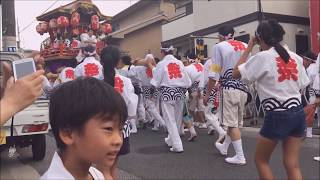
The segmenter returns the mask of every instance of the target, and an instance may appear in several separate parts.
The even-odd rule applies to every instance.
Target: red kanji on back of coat
[[[296,61],[290,58],[288,62],[289,63],[285,63],[283,59],[280,57],[276,58],[276,59],[278,70],[279,77],[278,78],[278,82],[283,82],[285,80],[291,80],[297,81],[298,79],[298,73]]]
[[[202,72],[203,70],[203,66],[202,68],[201,64],[197,63],[198,64],[193,64],[197,70],[197,72]]]
[[[114,80],[114,89],[121,94],[123,93],[124,84],[123,80],[119,77],[115,77]]]
[[[85,65],[84,64],[85,74],[85,75],[90,77],[95,76],[99,74],[99,69],[97,65],[93,63],[89,63]]]
[[[234,40],[229,41],[228,42],[232,47],[233,45],[234,51],[242,51],[246,49],[246,48],[242,42]]]
[[[65,77],[69,79],[75,79],[74,71],[70,69],[69,69],[65,71]]]
[[[148,78],[153,78],[152,69],[148,68],[146,70],[146,74]]]
[[[182,76],[179,65],[175,63],[170,63],[167,65],[168,71],[168,75],[170,79],[175,79],[182,78]]]

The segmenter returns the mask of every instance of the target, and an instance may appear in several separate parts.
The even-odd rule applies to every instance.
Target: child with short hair
[[[112,166],[122,145],[122,131],[123,125],[127,117],[127,110],[126,105],[121,95],[114,90],[114,88],[100,80],[91,77],[89,78],[80,78],[63,84],[53,91],[51,96],[49,112],[50,124],[57,144],[58,150],[54,155],[50,166],[46,173],[40,179],[104,179],[103,174],[91,165],[103,159],[103,160]]]

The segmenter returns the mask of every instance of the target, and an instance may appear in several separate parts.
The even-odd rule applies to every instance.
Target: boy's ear
[[[65,128],[67,129],[61,129],[59,132],[59,136],[62,142],[66,145],[72,145],[74,143],[75,139],[74,137],[75,133],[74,131],[69,128]]]

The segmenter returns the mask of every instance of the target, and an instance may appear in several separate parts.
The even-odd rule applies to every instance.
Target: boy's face
[[[112,120],[106,121],[96,117],[90,119],[83,127],[82,131],[73,131],[72,134],[73,143],[67,146],[69,149],[70,145],[73,151],[73,152],[77,153],[77,156],[82,158],[85,162],[96,163],[102,161],[105,166],[112,166],[114,163],[122,145],[123,140],[122,135],[122,130],[116,122],[120,121]],[[115,116],[111,118],[116,118]]]

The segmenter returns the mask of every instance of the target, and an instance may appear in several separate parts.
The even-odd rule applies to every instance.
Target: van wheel
[[[39,134],[37,135],[33,135],[32,140],[32,147],[33,159],[37,161],[43,160],[45,156],[46,150],[46,138],[44,134]]]

